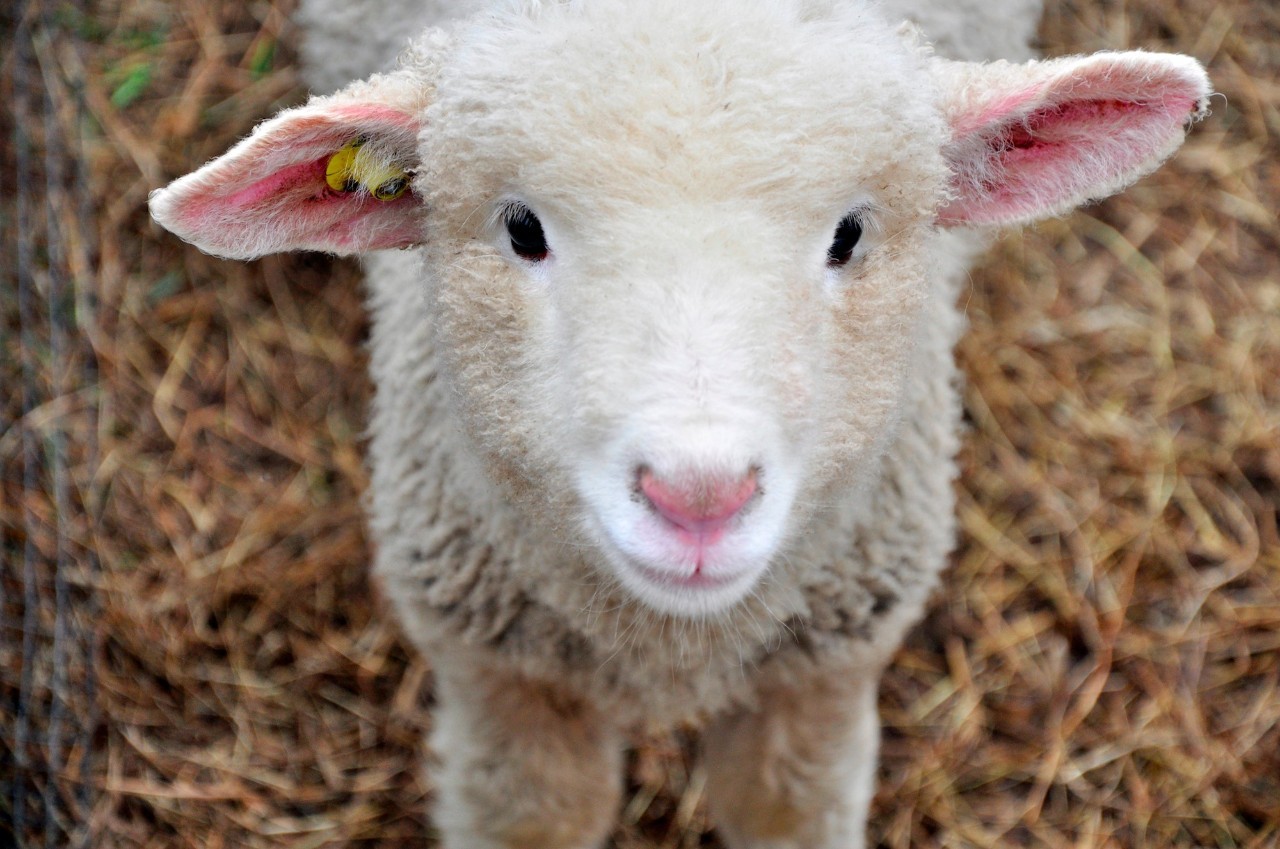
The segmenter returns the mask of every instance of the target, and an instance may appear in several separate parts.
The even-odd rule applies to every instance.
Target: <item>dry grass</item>
[[[87,7],[51,2],[9,12],[0,94],[12,107],[0,144],[6,260],[0,308],[0,553],[0,708],[3,725],[0,808],[35,846],[85,841],[100,847],[418,846],[431,838],[416,761],[429,698],[427,663],[407,651],[367,584],[360,438],[368,396],[359,285],[351,266],[309,256],[242,264],[213,261],[155,229],[142,207],[147,191],[219,152],[274,108],[298,100],[287,2],[101,0]],[[962,346],[970,423],[959,495],[964,534],[945,586],[885,682],[881,703],[887,732],[872,837],[882,847],[1274,847],[1280,844],[1280,262],[1275,211],[1280,204],[1280,8],[1265,0],[1084,0],[1052,5],[1042,31],[1048,53],[1140,46],[1189,52],[1208,63],[1222,97],[1173,164],[1118,199],[1003,242],[975,278],[967,307],[973,330]],[[702,815],[700,778],[680,738],[648,740],[634,755],[618,847],[717,845]]]

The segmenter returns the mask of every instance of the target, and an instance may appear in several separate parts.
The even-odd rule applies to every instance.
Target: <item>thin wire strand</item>
[[[39,403],[36,352],[37,348],[34,267],[34,220],[31,181],[33,151],[31,141],[23,128],[30,125],[30,83],[28,77],[30,46],[29,3],[15,28],[13,54],[16,171],[14,182],[17,205],[18,302],[22,384],[21,391],[21,414],[24,419]],[[22,842],[26,831],[30,769],[29,743],[38,621],[37,551],[36,538],[39,519],[31,505],[31,496],[39,487],[40,456],[34,433],[26,426],[21,433],[24,542],[22,560],[22,579],[21,667],[14,737],[15,775],[12,788],[12,818],[15,838]]]

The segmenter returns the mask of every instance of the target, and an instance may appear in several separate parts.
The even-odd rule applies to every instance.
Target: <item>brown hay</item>
[[[95,847],[410,846],[432,841],[417,755],[428,722],[429,664],[407,650],[367,582],[360,457],[368,386],[357,274],[318,256],[221,263],[177,243],[149,223],[143,204],[149,190],[223,150],[261,117],[298,99],[287,2],[106,2],[50,13],[31,3],[32,47],[0,58],[13,123],[0,146],[5,175],[26,161],[36,182],[3,199],[8,254],[40,299],[22,311],[17,276],[0,288],[0,710],[9,711],[1,764],[25,787],[29,845],[88,829]],[[973,328],[960,350],[970,425],[959,486],[963,538],[932,613],[903,650],[882,689],[887,729],[871,841],[887,847],[1280,846],[1280,10],[1273,3],[1211,0],[1085,0],[1052,5],[1041,32],[1048,53],[1131,47],[1186,51],[1208,62],[1220,96],[1186,148],[1160,173],[1121,197],[1004,242],[975,277],[966,307]],[[715,845],[701,803],[702,778],[687,740],[652,738],[635,752],[616,847]]]

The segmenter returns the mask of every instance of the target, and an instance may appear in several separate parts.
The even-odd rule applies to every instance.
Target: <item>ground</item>
[[[197,253],[149,223],[146,193],[222,151],[268,113],[300,99],[288,0],[21,2],[3,13],[0,162],[3,275],[0,285],[0,641],[0,813],[30,845],[117,847],[402,847],[432,845],[417,750],[428,720],[430,664],[407,649],[366,577],[370,550],[361,517],[363,427],[369,395],[359,283],[353,266],[314,255],[229,264]],[[1266,0],[1050,0],[1041,38],[1047,54],[1136,47],[1187,52],[1207,63],[1220,97],[1172,164],[1117,199],[1002,241],[975,275],[964,304],[972,329],[962,345],[968,424],[959,489],[962,536],[944,587],[888,674],[880,700],[886,736],[870,836],[878,847],[1276,847],[1280,836],[1280,230],[1280,8]],[[617,848],[715,846],[685,738],[647,739],[632,756]]]

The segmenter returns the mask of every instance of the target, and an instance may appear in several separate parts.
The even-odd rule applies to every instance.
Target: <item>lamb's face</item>
[[[996,226],[1028,222],[1111,193],[1155,167],[1181,143],[1187,122],[1206,114],[1210,86],[1202,68],[1190,57],[1121,52],[1022,65],[920,61],[853,0],[728,0],[721,4],[668,0],[528,1],[530,15],[482,19],[455,36],[429,31],[405,68],[283,112],[216,160],[151,195],[155,219],[208,252],[237,259],[302,248],[348,253],[423,244],[446,379],[464,426],[491,471],[531,517],[660,611],[704,616],[734,605],[778,562],[824,504],[871,477],[877,455],[893,435],[919,323],[935,217],[945,226]]]
[[[643,601],[662,611],[699,616],[723,610],[746,596],[834,491],[856,485],[891,435],[923,294],[927,242],[943,183],[941,123],[916,60],[883,25],[865,20],[808,22],[784,19],[773,4],[743,3],[741,18],[728,26],[685,3],[605,4],[582,14],[564,13],[460,36],[460,51],[445,69],[422,138],[431,225],[427,250],[442,344],[468,429],[493,471],[541,521],[582,536],[607,571]]]

